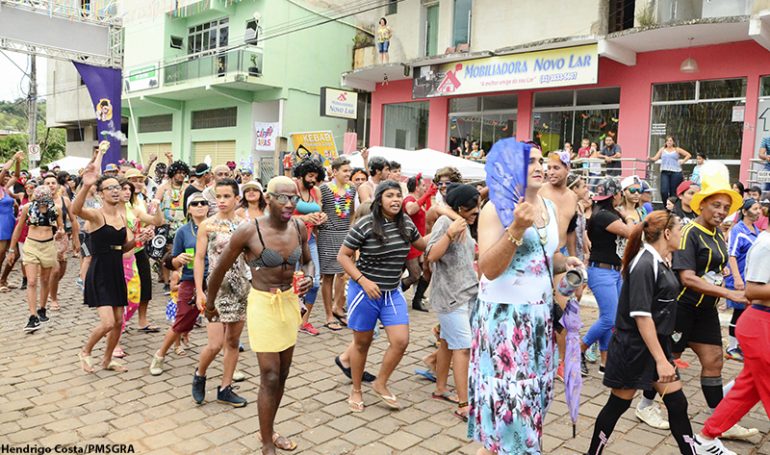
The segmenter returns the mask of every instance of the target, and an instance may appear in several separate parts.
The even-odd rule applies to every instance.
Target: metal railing
[[[764,188],[765,184],[770,183],[770,171],[765,169],[766,165],[770,164],[769,162],[755,158],[750,160],[750,165],[748,173],[749,175],[747,188],[754,185],[758,185]]]
[[[658,176],[654,171],[654,163],[648,161],[643,159],[633,158],[624,158],[614,161],[614,163],[620,162],[620,166],[615,168],[609,168],[604,159],[598,158],[585,158],[571,161],[572,172],[581,175],[588,184],[592,192],[599,181],[609,175],[619,178],[623,176],[635,175],[649,183],[651,187],[657,189]]]
[[[169,85],[177,84],[200,78],[222,77],[227,75],[239,73],[251,76],[261,76],[263,57],[262,51],[258,49],[236,49],[227,52],[191,57],[186,57],[182,60],[164,64],[164,84]]]

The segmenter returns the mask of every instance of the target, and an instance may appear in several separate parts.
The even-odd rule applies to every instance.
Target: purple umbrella
[[[568,300],[560,323],[567,329],[564,365],[564,378],[566,402],[570,412],[570,416],[573,423],[573,438],[575,437],[576,429],[576,423],[580,400],[580,394],[582,387],[582,378],[580,368],[581,364],[579,330],[582,326],[579,311],[579,303],[573,295]]]

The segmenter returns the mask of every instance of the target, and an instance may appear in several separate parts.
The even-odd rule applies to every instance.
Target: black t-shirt
[[[673,270],[677,271],[684,270],[693,270],[697,276],[713,284],[722,285],[722,271],[728,259],[727,247],[722,232],[717,229],[710,231],[693,220],[682,229],[682,235],[679,250],[673,252]],[[678,298],[678,302],[696,306],[701,306],[715,305],[718,298],[698,293],[682,285],[683,289]]]
[[[698,216],[693,211],[687,212],[684,211],[680,200],[675,203],[672,213],[680,218],[683,228]]]
[[[609,232],[605,228],[616,221],[621,219],[617,213],[601,208],[598,212],[593,214],[589,221],[587,226],[588,236],[591,243],[590,262],[598,262],[620,266],[621,264],[621,258],[619,254],[619,248],[623,247],[617,235]]]
[[[619,298],[616,320],[616,330],[638,333],[638,327],[634,317],[644,316],[651,317],[655,323],[657,335],[664,337],[668,336],[674,331],[676,315],[676,298],[680,288],[679,282],[676,275],[662,259],[657,251],[652,247],[645,245],[630,264],[630,271],[623,284]]]

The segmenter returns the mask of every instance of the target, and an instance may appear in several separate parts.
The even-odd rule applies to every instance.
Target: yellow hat
[[[694,195],[689,205],[695,213],[700,215],[702,201],[715,194],[724,194],[731,198],[731,204],[728,215],[736,212],[743,205],[743,199],[737,191],[732,190],[729,180],[729,172],[725,164],[710,160],[701,167],[701,188],[699,192]]]

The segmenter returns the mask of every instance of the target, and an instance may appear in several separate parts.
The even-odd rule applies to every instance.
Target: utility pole
[[[36,133],[37,123],[37,94],[36,71],[36,57],[33,52],[30,58],[30,82],[28,100],[28,133],[29,137],[28,146],[28,152],[30,155],[33,150],[37,150],[37,137]],[[40,158],[38,156],[34,163],[30,157],[30,167],[36,167]]]

